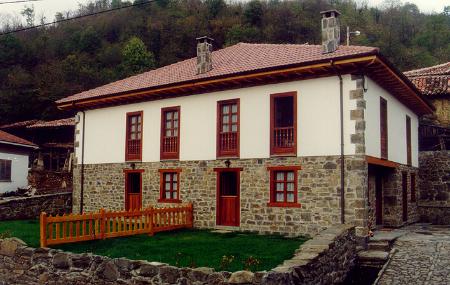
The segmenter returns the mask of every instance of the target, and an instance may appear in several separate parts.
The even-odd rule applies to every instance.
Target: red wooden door
[[[218,172],[218,191],[217,224],[225,226],[239,226],[240,220],[240,210],[239,175],[239,170],[235,171],[222,171]]]
[[[142,170],[133,170],[131,171],[125,171],[125,208],[127,211],[132,210],[136,210],[141,209],[142,205]]]

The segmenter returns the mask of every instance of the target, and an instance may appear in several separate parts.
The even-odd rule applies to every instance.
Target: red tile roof
[[[7,129],[16,128],[20,128],[35,124],[36,123],[41,121],[38,120],[29,120],[25,121],[17,122],[0,126],[0,129]]]
[[[450,62],[448,62],[443,64],[409,71],[404,73],[422,93],[422,94],[431,96],[436,95],[446,95],[450,94]]]
[[[56,127],[71,126],[75,126],[75,119],[73,118],[65,118],[67,119],[62,119],[50,121],[40,121],[34,124],[27,126],[27,128],[49,128]]]
[[[8,133],[0,130],[0,145],[1,143],[12,144],[16,144],[33,147],[37,148],[37,145],[33,144],[33,143],[21,138]]]
[[[332,53],[323,54],[321,45],[264,44],[237,43],[238,44],[219,50],[212,52],[213,69],[205,74],[196,75],[196,58],[189,59],[153,70],[86,91],[67,97],[57,101],[58,104],[66,103],[120,93],[124,93],[133,91],[207,79],[234,75],[238,74],[283,67],[293,65],[305,64],[341,58],[355,57],[378,53],[378,49],[373,47],[355,46],[340,46],[338,50]]]

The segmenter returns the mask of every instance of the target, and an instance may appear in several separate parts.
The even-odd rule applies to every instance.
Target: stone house
[[[29,155],[32,150],[37,149],[37,146],[31,142],[0,130],[0,193],[15,191],[19,188],[26,188],[28,185],[27,177],[28,175]]]
[[[415,198],[415,177],[418,165],[418,117],[431,113],[432,108],[407,78],[382,56],[377,48],[358,46],[340,46],[338,11],[327,11],[322,14],[323,45],[293,44],[257,44],[241,43],[212,52],[212,39],[205,37],[197,39],[197,57],[153,70],[58,100],[59,109],[79,111],[76,117],[73,211],[91,212],[104,208],[115,210],[190,202],[194,204],[194,226],[201,228],[227,228],[249,231],[295,235],[308,234],[312,235],[334,224],[355,223],[359,237],[365,236],[369,226],[381,225],[398,226],[418,220]]]

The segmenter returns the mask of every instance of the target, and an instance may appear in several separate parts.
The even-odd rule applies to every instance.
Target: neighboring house
[[[331,225],[344,222],[356,224],[359,237],[366,236],[369,225],[400,226],[417,220],[415,180],[418,164],[418,117],[432,113],[432,108],[407,78],[382,56],[377,48],[357,46],[339,46],[339,20],[337,11],[326,11],[322,17],[323,45],[259,44],[241,43],[213,52],[211,39],[198,38],[196,57],[83,92],[57,101],[58,107],[65,110],[78,110],[75,141],[76,165],[74,172],[74,211],[92,212],[104,208],[117,210],[148,206],[152,204],[167,205],[183,202],[193,202],[195,226],[205,228],[223,227],[244,230],[295,235],[314,234]]]
[[[29,153],[33,150],[37,149],[37,146],[31,142],[0,130],[0,193],[11,191],[15,191],[19,188],[25,189],[28,185],[27,177],[28,175]]]
[[[72,186],[71,167],[73,155],[73,150],[75,121],[74,118],[68,118],[50,121],[33,120],[21,122],[0,126],[1,130],[7,131],[17,136],[25,138],[39,146],[39,148],[31,152],[30,157],[30,163],[31,167],[30,176],[30,184],[39,190],[48,191],[52,189],[71,188]]]
[[[404,73],[431,102],[435,108],[434,114],[430,116],[426,116],[421,120],[420,137],[420,150],[450,150],[450,62],[447,63],[420,69],[408,71]]]

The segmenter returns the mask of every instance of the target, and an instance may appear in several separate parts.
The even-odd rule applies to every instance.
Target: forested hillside
[[[352,44],[380,47],[383,54],[402,70],[406,70],[431,65],[450,60],[450,6],[438,14],[422,14],[414,4],[401,4],[397,1],[391,0],[380,9],[357,4],[352,0],[328,0],[264,1],[236,2],[230,3],[223,0],[157,0],[152,3],[87,17],[27,31],[4,35],[0,35],[0,123],[37,118],[47,119],[68,116],[55,108],[54,101],[60,98],[150,69],[166,65],[195,55],[195,37],[208,35],[215,39],[215,50],[239,42],[294,43],[320,44],[320,11],[335,7],[341,12],[342,36],[346,35],[343,28],[348,25],[354,30],[361,30],[361,36],[352,38]],[[69,17],[78,16],[131,4],[117,0],[101,0],[82,7],[77,11],[70,14],[58,14],[56,18],[60,20]],[[32,11],[25,11],[26,22],[29,26],[40,23],[38,19],[34,19]],[[4,32],[19,28],[15,23],[6,23],[1,28]],[[141,0],[134,3],[146,2]]]

